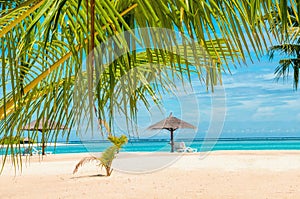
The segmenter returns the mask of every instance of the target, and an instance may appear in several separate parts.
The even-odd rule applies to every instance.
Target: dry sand
[[[79,172],[73,175],[72,172],[76,164],[82,157],[89,156],[89,154],[74,154],[48,155],[42,159],[37,156],[30,157],[30,161],[23,160],[23,170],[22,174],[14,172],[14,168],[9,162],[5,167],[0,177],[0,198],[28,198],[32,199],[37,198],[130,198],[197,198],[207,198],[211,199],[236,198],[250,199],[257,198],[300,198],[300,151],[218,151],[203,155],[199,153],[189,154],[185,154],[176,161],[164,168],[159,168],[155,171],[139,174],[128,173],[115,170],[110,177],[98,176],[99,173],[104,174],[104,169],[102,170],[96,166],[96,163],[89,163],[79,169]],[[130,165],[130,154],[122,154],[122,152],[115,163],[119,169],[126,170],[126,166],[119,166],[128,162],[131,168],[134,164]],[[138,170],[143,165],[153,164],[143,160],[136,165]],[[154,154],[158,157],[174,157],[169,154]],[[122,163],[122,159],[127,161]]]

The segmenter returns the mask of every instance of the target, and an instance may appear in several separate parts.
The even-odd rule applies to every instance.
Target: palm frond
[[[112,171],[112,170],[111,166],[116,154],[118,150],[118,147],[115,145],[109,147],[103,152],[102,153],[101,157],[98,158],[93,156],[91,157],[86,157],[82,159],[77,163],[73,172],[74,175],[78,170],[81,167],[85,164],[92,161],[98,161],[99,163],[99,165],[97,166],[104,167],[106,171],[106,175],[109,176],[111,175]]]
[[[99,159],[100,163],[100,166],[107,167],[111,167],[112,162],[115,157],[115,155],[117,151],[117,146],[112,146],[110,147],[109,147],[104,151]]]
[[[24,20],[31,14],[41,6],[44,2],[44,0],[40,1],[36,0],[30,0],[26,2],[17,7],[1,16],[0,21],[0,38],[4,35],[10,31],[17,25]]]
[[[275,45],[269,48],[268,55],[271,60],[274,58],[275,53],[277,53],[281,54],[285,56],[289,56],[296,57],[300,51],[300,44],[293,44],[289,43],[291,44],[285,44]]]
[[[73,174],[75,174],[77,172],[79,171],[77,170],[85,164],[93,161],[98,161],[100,160],[96,157],[92,156],[93,157],[85,157],[79,161],[76,165],[74,171],[73,169]]]
[[[299,64],[300,59],[281,59],[279,63],[280,65],[277,66],[275,70],[276,80],[278,81],[281,79],[285,80],[284,81],[288,79],[290,74],[290,70],[293,70],[293,83],[294,87],[297,91],[298,87],[299,81]]]
[[[8,1],[1,6],[0,33],[1,64],[0,77],[1,84],[0,115],[0,135],[21,135],[22,126],[30,122],[32,118],[61,121],[70,129],[80,126],[79,115],[94,111],[95,106],[99,121],[107,121],[108,126],[112,126],[115,111],[123,112],[129,119],[134,119],[137,114],[137,102],[142,101],[146,107],[152,99],[157,104],[160,89],[174,86],[173,80],[176,76],[183,81],[184,77],[188,78],[190,85],[192,75],[197,74],[200,81],[207,85],[207,89],[213,90],[215,85],[222,82],[221,77],[221,71],[228,71],[232,63],[237,64],[244,62],[248,56],[253,59],[253,51],[257,58],[264,53],[269,34],[266,39],[263,31],[274,24],[275,7],[284,30],[286,23],[296,23],[300,20],[298,15],[292,15],[299,11],[299,3],[289,0],[293,8],[289,11],[285,11],[287,1],[250,1],[230,0],[220,1],[160,0],[156,1],[144,0],[116,1],[104,0],[95,2],[95,21],[93,34],[87,26],[91,20],[91,16],[86,4],[76,0],[63,0],[53,1],[29,0],[27,1]],[[111,42],[113,45],[103,51],[96,49],[96,54],[103,56],[95,60],[95,67],[85,66],[90,50],[89,46],[92,34],[96,47]],[[81,107],[80,100],[91,99],[87,107]],[[175,34],[169,34],[167,30],[179,33],[186,36],[180,40]],[[59,134],[58,130],[53,133],[55,141]],[[68,136],[71,130],[66,130],[61,133]],[[265,20],[261,17],[270,11]],[[89,120],[92,114],[83,116]],[[143,28],[147,31],[139,31]],[[208,58],[206,61],[202,55]],[[74,100],[77,96],[78,101]]]
[[[119,136],[121,137],[112,136],[108,136],[108,140],[112,143],[117,147],[117,150],[121,149],[122,146],[128,142],[128,140],[127,136],[123,135]]]

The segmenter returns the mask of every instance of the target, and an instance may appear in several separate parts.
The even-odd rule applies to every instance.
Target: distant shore
[[[292,150],[300,150],[300,139],[292,138],[278,138],[248,139],[244,139],[239,138],[235,139],[231,139],[227,140],[221,139],[213,141],[212,140],[204,141],[195,140],[191,142],[185,142],[185,145],[202,152],[207,151],[248,150],[246,151],[257,150],[283,150],[287,151]],[[103,142],[97,141],[78,141],[74,142],[64,143],[59,142],[55,144],[53,143],[47,143],[46,151],[53,154],[65,154],[70,153],[74,154],[78,153],[97,152],[103,151],[112,144],[107,141]],[[129,142],[120,150],[123,152],[170,152],[170,145],[168,141],[156,140],[138,140]],[[27,150],[28,144],[21,144],[19,149],[19,145],[15,145],[15,153],[23,153]],[[0,155],[6,153],[6,146],[0,146]],[[36,150],[41,150],[40,142],[32,145]],[[182,140],[178,138],[177,142],[182,142]],[[7,153],[10,153],[10,147]]]
[[[34,143],[28,144],[30,143],[26,143],[24,144],[14,144],[14,147],[18,147],[20,146],[21,148],[25,148],[30,146],[33,147],[41,147],[42,145],[42,143]],[[45,143],[46,146],[58,146],[73,145],[77,145],[79,144],[72,143],[68,144],[70,143]],[[10,146],[12,145],[5,144],[4,145],[0,145],[0,148],[7,148],[5,147]]]
[[[96,166],[95,162],[88,163],[79,169],[78,173],[73,175],[72,171],[81,158],[91,155],[87,153],[71,154],[55,154],[42,157],[37,155],[30,158],[22,157],[23,162],[22,167],[22,173],[18,172],[16,173],[9,159],[0,177],[0,184],[1,198],[93,198],[97,197],[110,198],[208,198],[280,198],[300,198],[300,151],[294,150],[290,151],[286,150],[278,151],[248,151],[215,151],[204,154],[202,153],[192,153],[180,155],[177,159],[167,166],[163,168],[154,171],[137,174],[130,172],[119,171],[119,169],[115,169],[110,177],[98,176],[105,173],[105,172]],[[130,162],[130,155],[134,154],[140,157],[151,154],[157,158],[174,157],[179,154],[161,153],[121,153],[116,160],[116,163],[123,159]]]

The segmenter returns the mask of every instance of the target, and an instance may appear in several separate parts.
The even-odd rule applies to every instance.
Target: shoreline
[[[20,146],[20,148],[29,147],[29,146],[32,147],[41,147],[42,145],[42,143],[38,142],[40,143],[36,143],[28,144],[30,143],[20,144],[13,144],[14,146],[12,147],[17,148]],[[60,142],[55,143],[49,142],[51,143],[45,143],[45,146],[67,146],[71,145],[69,146],[75,145],[73,146],[79,145],[81,144],[69,143],[58,143]],[[1,145],[0,144],[0,149],[3,148],[8,148],[6,147],[10,146],[12,145],[5,144]]]
[[[163,154],[176,155],[180,154],[191,155],[200,154],[200,155],[213,153],[224,154],[228,154],[232,153],[239,154],[250,154],[248,155],[254,154],[259,155],[268,154],[268,155],[272,154],[277,155],[278,153],[289,154],[298,154],[298,152],[300,156],[300,149],[256,149],[258,150],[249,149],[243,150],[239,149],[236,149],[232,150],[215,150],[207,151],[187,152],[174,152],[172,153],[168,151],[120,151],[121,154]],[[58,153],[48,154],[53,156],[60,155],[66,155],[87,154],[100,154],[103,152],[79,152],[69,153],[65,152],[67,153]],[[6,155],[0,155],[0,159]],[[38,155],[33,155],[29,157],[40,156]],[[6,156],[8,157],[11,155],[9,154]],[[29,155],[24,155],[27,156]]]
[[[22,173],[14,173],[14,167],[8,161],[0,177],[0,185],[1,197],[6,198],[48,198],[94,198],[98,196],[109,198],[185,198],[252,198],[294,198],[300,198],[300,150],[238,150],[231,151],[212,151],[207,154],[201,152],[184,154],[178,153],[172,154],[167,152],[154,154],[160,160],[170,157],[178,157],[170,164],[152,171],[136,173],[123,171],[116,168],[110,177],[103,177],[98,174],[105,174],[104,170],[96,166],[96,162],[88,163],[79,169],[78,173],[72,174],[76,164],[84,157],[90,156],[90,153],[65,154],[53,154],[42,157],[38,155],[29,158],[22,157],[23,163]],[[126,165],[131,161],[141,160],[144,165],[150,164],[142,159],[149,156],[152,164],[153,153],[141,152],[121,153],[114,162],[116,166],[125,166],[119,163],[125,160]]]

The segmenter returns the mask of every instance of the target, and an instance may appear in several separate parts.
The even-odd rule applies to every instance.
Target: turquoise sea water
[[[199,151],[206,151],[210,150],[214,151],[221,150],[300,150],[300,138],[239,138],[237,139],[224,139],[204,141],[205,140],[195,140],[191,141],[187,140],[179,140],[181,141],[185,141],[186,145],[195,148]],[[77,142],[69,142],[68,144],[60,143],[56,147],[52,146],[48,146],[45,151],[50,151],[55,154],[75,153],[100,152],[112,144],[105,142],[101,141],[97,142]],[[169,140],[135,140],[133,141],[129,141],[122,150],[124,152],[166,152],[170,151]],[[6,149],[2,148],[1,153],[3,154]],[[35,146],[38,150],[40,148]]]

